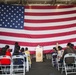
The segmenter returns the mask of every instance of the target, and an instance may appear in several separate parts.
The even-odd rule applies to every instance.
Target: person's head
[[[72,45],[69,47],[73,49],[74,48],[74,44],[70,44]]]
[[[15,45],[18,45],[18,42],[15,42]]]
[[[26,51],[29,49],[26,47],[25,50]]]
[[[53,49],[56,53],[57,51],[56,47],[53,47]]]
[[[22,49],[19,51],[24,52],[24,48],[20,48]]]
[[[56,47],[53,47],[54,50],[56,50]]]
[[[67,47],[70,48],[71,47],[71,43],[69,43],[71,42],[67,43]]]
[[[58,50],[62,50],[62,47],[60,46],[58,46]]]
[[[5,48],[8,49],[9,49],[9,45],[6,45]]]

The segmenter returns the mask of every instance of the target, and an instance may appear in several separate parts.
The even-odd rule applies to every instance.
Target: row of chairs
[[[1,64],[0,62],[0,69],[1,75],[18,75],[16,74],[21,75],[25,75],[25,71],[28,72],[31,65],[30,66],[27,56],[29,55],[24,56],[26,55],[15,55],[11,57],[9,56],[7,56],[3,57],[5,56],[0,56],[0,61],[2,58],[6,59],[6,58],[10,61],[12,62],[9,64]],[[26,57],[26,62],[25,60]]]
[[[69,53],[64,56],[63,63],[60,63],[56,56],[58,55],[56,53],[52,55],[52,64],[53,66],[56,65],[56,69],[57,68],[59,72],[60,69],[62,74],[64,71],[66,75],[76,73],[76,54],[72,53]],[[53,58],[56,57],[55,59]],[[54,57],[54,55],[55,55],[55,56]],[[68,58],[69,58],[69,59],[68,60]]]

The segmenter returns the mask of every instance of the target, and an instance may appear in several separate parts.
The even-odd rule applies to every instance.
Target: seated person
[[[6,46],[2,48],[0,54],[1,55],[5,55],[8,48],[8,45],[4,45]]]
[[[14,64],[23,64],[23,60],[21,59],[16,59],[14,62]],[[24,48],[21,48],[19,51],[19,55],[22,55],[23,57],[24,53]]]
[[[25,55],[28,55],[28,59],[30,65],[31,64],[31,60],[30,53],[27,47],[25,49]]]
[[[58,46],[58,53],[57,57],[59,61],[62,56],[64,51],[62,47],[60,46]]]
[[[54,67],[57,67],[56,59],[57,57],[57,51],[56,47],[53,47],[54,52],[52,54],[52,63]]]
[[[72,44],[70,43],[68,43],[66,49],[65,49],[63,54],[59,62],[62,63],[63,63],[63,59],[66,54],[69,53],[75,53],[74,49],[71,48]],[[70,59],[67,60],[70,62]],[[72,60],[71,59],[71,61],[72,61]]]
[[[53,47],[53,51],[54,49],[53,53],[57,53],[57,51],[56,47]]]
[[[57,57],[57,51],[56,47],[53,47],[54,52],[52,54],[53,59],[56,59]]]
[[[8,45],[6,45],[6,52],[2,59],[0,60],[0,64],[5,65],[7,65],[11,64],[11,60],[7,58],[9,57],[7,56],[11,57],[11,53]]]

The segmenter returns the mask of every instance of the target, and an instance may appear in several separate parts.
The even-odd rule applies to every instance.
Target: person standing
[[[18,55],[19,53],[20,47],[18,43],[19,42],[15,42],[14,51],[13,55]]]

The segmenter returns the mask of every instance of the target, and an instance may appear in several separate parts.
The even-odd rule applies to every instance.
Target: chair
[[[62,65],[61,60],[64,50],[59,50],[57,56],[56,61],[57,63],[57,67],[58,71],[62,69]]]
[[[73,53],[69,53],[65,55],[63,61],[62,73],[64,70],[65,72],[66,75],[68,74],[71,74],[76,73],[76,55]]]
[[[52,56],[52,65],[53,67],[57,65],[57,60],[56,62],[57,57],[57,53],[53,53]]]
[[[20,75],[18,74],[22,75],[25,75],[25,59],[23,55],[16,55],[12,56],[12,74],[15,75]]]
[[[62,69],[62,63],[60,62],[61,56],[59,55],[57,55],[57,60],[56,58],[57,63],[57,67],[58,71]]]
[[[26,67],[26,72],[29,72],[29,70],[31,67],[31,65],[29,61],[29,58],[27,58],[31,55],[25,54],[24,56],[26,59],[26,63],[25,61]]]
[[[10,56],[0,56],[0,67],[1,75],[12,75],[12,71],[11,68],[12,70],[11,58]]]

